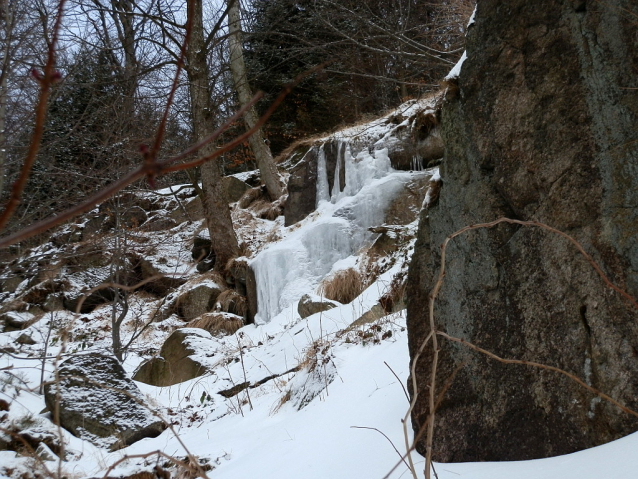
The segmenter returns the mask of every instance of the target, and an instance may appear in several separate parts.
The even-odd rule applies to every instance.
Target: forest
[[[383,0],[0,0],[0,479],[171,479],[263,477],[491,478],[629,479],[637,473],[638,409],[638,141],[638,10],[631,0],[452,1]]]

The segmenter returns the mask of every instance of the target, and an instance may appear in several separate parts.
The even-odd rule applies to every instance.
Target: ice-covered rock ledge
[[[286,228],[281,231],[283,239],[260,252],[250,263],[256,279],[258,308],[255,323],[264,324],[309,291],[314,291],[324,278],[334,272],[354,265],[357,260],[355,256],[363,248],[370,245],[376,236],[369,228],[386,224],[407,224],[416,219],[431,172],[422,170],[426,160],[416,145],[436,133],[436,98],[418,102],[412,101],[380,120],[341,131],[312,147],[298,164],[292,168],[289,185],[289,198],[286,208]],[[410,141],[413,149],[411,171],[394,169],[391,151],[406,153]],[[419,139],[417,133],[428,122],[426,130]],[[409,199],[418,207],[408,207]]]

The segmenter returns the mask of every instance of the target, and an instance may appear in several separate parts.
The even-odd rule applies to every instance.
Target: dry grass
[[[326,137],[329,134],[323,133],[303,138],[295,141],[282,151],[274,160],[276,164],[281,163],[289,159],[290,156],[298,150],[305,148],[308,150],[316,143],[321,139]]]
[[[265,199],[265,194],[262,187],[256,187],[248,190],[244,193],[237,203],[240,208],[245,209],[247,208],[259,199]]]
[[[361,294],[367,285],[362,274],[354,268],[349,268],[338,272],[328,279],[324,280],[320,286],[319,293],[326,298],[332,300],[345,304],[352,302],[355,298]]]
[[[280,203],[276,202],[272,203],[265,199],[260,199],[251,204],[251,210],[253,210],[255,214],[258,218],[272,221],[282,214],[282,207]]]
[[[237,315],[245,318],[247,311],[247,301],[245,297],[233,290],[226,290],[219,295],[217,299],[217,304],[221,310],[221,311]]]
[[[204,329],[214,336],[223,335],[231,335],[244,326],[244,322],[240,317],[236,316],[235,317],[222,313],[207,313],[198,318],[188,323],[186,327]]]

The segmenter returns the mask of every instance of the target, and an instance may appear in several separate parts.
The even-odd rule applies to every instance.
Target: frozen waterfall
[[[251,262],[257,284],[258,310],[255,320],[258,325],[267,322],[297,300],[304,294],[315,289],[324,277],[331,273],[334,264],[354,254],[362,247],[370,243],[374,235],[368,231],[369,227],[383,223],[385,210],[410,178],[411,173],[392,170],[386,148],[370,153],[365,149],[353,157],[349,143],[339,145],[332,194],[330,192],[326,159],[323,145],[317,153],[317,214],[302,220],[302,227],[295,225],[287,229],[285,239],[268,247],[258,254]],[[340,183],[340,167],[345,164],[345,188]]]

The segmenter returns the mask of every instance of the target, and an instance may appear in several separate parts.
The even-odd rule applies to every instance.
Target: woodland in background
[[[192,3],[200,7],[203,28],[201,49],[185,62],[186,73],[178,86],[163,139],[161,156],[168,157],[196,141],[198,128],[213,131],[238,109],[238,98],[229,69],[227,3],[197,1],[109,0],[74,0],[67,3],[58,47],[56,67],[61,76],[52,89],[42,146],[16,214],[5,229],[5,235],[54,214],[119,177],[141,162],[140,147],[151,142],[168,96],[185,33],[187,5]],[[470,0],[431,3],[412,0],[356,2],[269,0],[253,0],[241,4],[244,54],[251,91],[263,90],[266,96],[257,106],[261,115],[285,86],[300,73],[325,62],[330,62],[320,73],[307,78],[291,92],[264,129],[274,156],[296,140],[365,118],[437,87],[436,83],[461,55],[466,20],[473,7]],[[3,50],[0,90],[0,203],[6,203],[11,185],[16,179],[31,138],[34,107],[38,97],[38,78],[45,63],[58,0],[1,0],[0,5],[0,44]],[[222,156],[223,174],[255,169],[254,158],[247,142]],[[204,69],[208,100],[205,107],[193,105],[193,70]],[[162,178],[160,184],[198,182],[199,169]],[[219,138],[219,145],[246,131],[243,122],[238,121]]]

